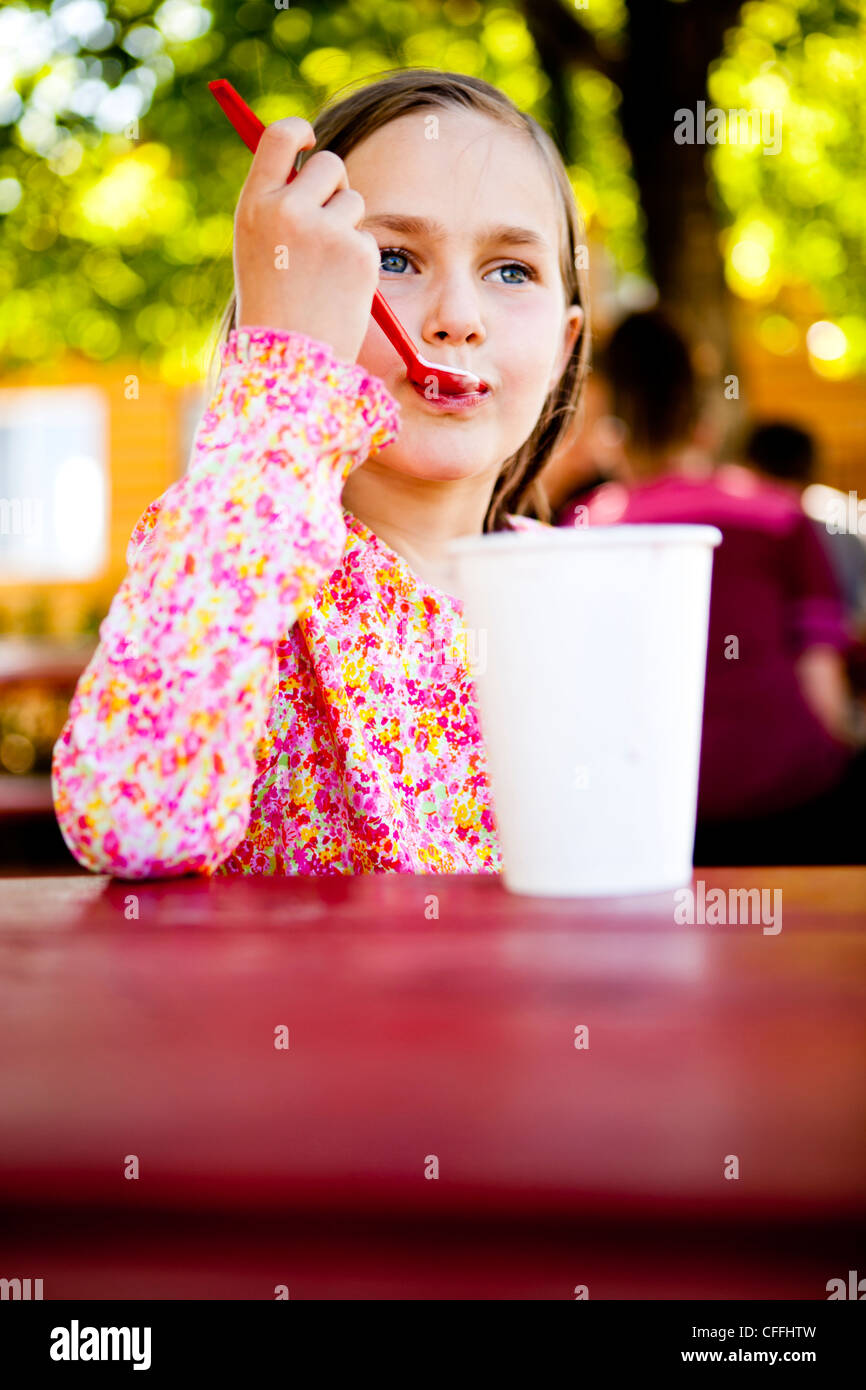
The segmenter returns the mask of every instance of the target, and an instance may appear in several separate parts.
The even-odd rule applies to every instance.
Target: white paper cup
[[[449,545],[454,593],[463,605],[502,854],[504,883],[514,893],[550,896],[614,896],[668,891],[691,883],[695,829],[713,549],[723,538],[714,526],[645,524],[493,534],[455,539]]]

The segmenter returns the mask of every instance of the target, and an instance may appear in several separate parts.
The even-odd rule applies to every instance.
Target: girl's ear
[[[579,335],[583,327],[585,316],[581,305],[571,305],[568,310],[565,321],[563,346],[548,384],[548,392],[552,390],[561,377]]]

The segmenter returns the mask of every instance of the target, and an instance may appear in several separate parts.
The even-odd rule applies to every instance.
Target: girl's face
[[[583,317],[579,306],[567,306],[559,266],[559,221],[554,191],[540,157],[529,138],[478,113],[439,109],[410,112],[373,133],[344,158],[350,184],[365,199],[365,219],[360,225],[375,236],[382,252],[379,288],[423,356],[435,364],[471,369],[493,388],[481,404],[459,412],[442,412],[408,382],[405,365],[372,318],[357,361],[384,382],[401,407],[400,436],[376,458],[381,465],[418,478],[443,481],[489,474],[492,485],[504,462],[532,433],[546,396],[563,372]]]

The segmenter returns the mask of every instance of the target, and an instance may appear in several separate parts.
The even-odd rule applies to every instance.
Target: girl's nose
[[[423,320],[421,335],[425,342],[434,345],[449,342],[455,344],[470,342],[476,345],[481,343],[487,338],[478,291],[467,277],[455,274],[443,277],[439,284],[433,283]]]

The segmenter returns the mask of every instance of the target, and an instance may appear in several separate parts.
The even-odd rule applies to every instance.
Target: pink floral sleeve
[[[148,507],[134,530],[127,552],[128,572],[99,629],[100,643],[78,683],[66,723],[53,752],[52,783],[55,809],[64,839],[77,861],[88,869],[133,879],[213,872],[246,835],[256,766],[255,747],[265,728],[278,673],[272,644],[284,636],[341,559],[347,536],[341,501],[342,488],[350,472],[397,437],[400,409],[379,378],[337,358],[327,344],[303,335],[256,328],[233,333],[224,349],[219,387],[198,429],[189,470]]]

